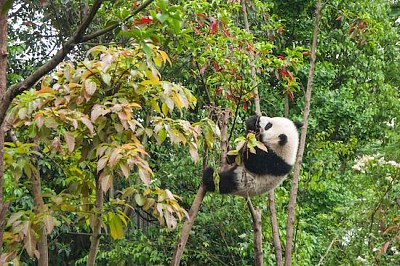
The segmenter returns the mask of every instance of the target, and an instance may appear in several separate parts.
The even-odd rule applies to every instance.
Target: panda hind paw
[[[206,189],[206,191],[215,191],[215,187],[213,175],[214,175],[214,169],[211,167],[207,167],[203,170],[202,181]]]

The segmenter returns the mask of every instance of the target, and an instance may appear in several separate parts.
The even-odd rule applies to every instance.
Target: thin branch
[[[179,266],[181,258],[189,236],[189,234],[193,225],[202,202],[206,193],[206,189],[204,185],[205,184],[201,184],[196,195],[189,212],[189,219],[186,220],[184,224],[181,232],[181,236],[177,243],[173,258],[170,265],[173,266]]]
[[[303,125],[300,138],[299,151],[298,149],[297,160],[294,169],[291,192],[288,207],[288,215],[287,222],[286,239],[285,262],[285,266],[291,265],[292,261],[293,236],[297,197],[299,176],[304,152],[307,132],[308,122],[310,111],[310,106],[314,73],[315,69],[316,55],[317,42],[319,29],[319,25],[321,14],[321,2],[322,1],[318,0],[316,4],[315,18],[314,23],[313,38],[311,48],[311,56],[309,72],[307,85],[307,89],[305,94],[305,98],[303,120],[304,125]]]
[[[281,242],[279,236],[279,228],[277,220],[277,214],[275,206],[275,197],[274,190],[273,190],[268,193],[269,202],[270,218],[273,240],[274,247],[275,249],[276,265],[278,266],[282,266],[283,264],[282,249]]]
[[[256,266],[260,265],[261,266],[263,265],[262,238],[261,210],[255,210],[248,196],[247,201],[248,207],[252,215],[253,220],[254,248],[254,262]],[[255,113],[260,116],[261,114],[259,95],[259,92],[257,86],[257,80],[256,71],[254,63],[254,52],[250,49],[250,63],[249,61],[251,75],[252,79],[252,84],[254,87],[255,99],[254,97],[255,109]],[[245,0],[241,0],[241,5],[242,9],[245,28],[247,32],[251,33],[249,26],[247,13],[247,9]]]
[[[254,63],[254,51],[250,50],[250,57],[251,61],[249,62],[250,66],[250,70],[253,84],[254,88],[255,98],[254,97],[255,107],[255,111],[257,115],[261,115],[260,102],[258,88],[257,89],[256,71]],[[245,0],[241,0],[241,7],[242,7],[244,23],[246,31],[250,33],[250,30],[248,20],[246,4]]]
[[[7,44],[8,12],[3,12],[3,7],[5,4],[5,0],[0,0],[0,98],[3,98],[6,92],[7,74],[7,59],[8,55],[7,48]],[[1,256],[3,249],[3,237],[5,226],[5,217],[9,206],[9,202],[4,202],[3,191],[3,180],[5,168],[4,161],[4,128],[3,121],[1,121],[0,126],[0,260],[4,259]]]
[[[317,266],[323,265],[323,262],[325,258],[329,253],[333,245],[336,241],[336,238],[334,238],[329,245],[324,255],[322,256],[321,257],[319,262]]]
[[[253,223],[254,251],[255,252],[254,257],[254,265],[257,266],[263,266],[263,259],[262,240],[262,227],[261,214],[261,210],[259,209],[254,209],[254,208],[251,201],[249,197],[248,196],[246,200],[252,219]]]

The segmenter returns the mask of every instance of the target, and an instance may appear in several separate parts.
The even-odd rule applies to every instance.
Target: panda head
[[[296,123],[286,118],[282,117],[253,116],[252,116],[247,121],[246,125],[248,133],[250,131],[255,132],[258,136],[258,140],[264,143],[268,148],[274,152],[288,163],[292,165],[295,161],[299,140],[298,128],[302,127],[302,123]]]

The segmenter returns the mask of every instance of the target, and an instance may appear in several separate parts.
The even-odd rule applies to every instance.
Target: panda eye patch
[[[267,130],[271,128],[272,127],[272,123],[268,122],[268,124],[266,125],[264,129]]]

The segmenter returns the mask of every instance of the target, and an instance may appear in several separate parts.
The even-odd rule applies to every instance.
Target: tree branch
[[[321,0],[318,0],[316,4],[315,18],[314,23],[313,38],[311,48],[311,56],[309,72],[308,76],[307,89],[305,94],[305,98],[303,118],[303,125],[301,133],[298,153],[293,175],[291,192],[288,207],[288,215],[287,222],[286,239],[285,262],[285,266],[291,265],[292,261],[293,235],[294,230],[295,212],[298,188],[298,183],[299,177],[302,161],[305,145],[308,123],[309,116],[310,112],[310,106],[314,73],[315,69],[316,55],[317,41],[318,37],[319,25],[321,14]]]
[[[93,5],[88,14],[81,24],[77,29],[74,34],[70,37],[50,60],[40,67],[24,80],[12,86],[7,90],[5,95],[1,98],[0,113],[0,124],[4,122],[5,116],[8,109],[12,101],[15,97],[31,87],[45,75],[57,66],[73,48],[74,48],[76,44],[80,43],[82,37],[84,33],[89,26],[98,10],[102,4],[103,0],[97,0]]]
[[[253,223],[253,229],[254,253],[255,251],[254,258],[254,265],[257,266],[263,266],[263,260],[262,239],[262,229],[261,210],[259,209],[254,209],[254,208],[250,199],[250,197],[247,197],[246,200],[249,210],[250,211]]]
[[[275,197],[274,190],[273,190],[269,192],[268,193],[269,202],[270,218],[271,226],[272,230],[273,242],[275,250],[276,264],[278,266],[284,265],[283,264],[282,249],[281,242],[279,236],[279,228],[277,220],[277,215],[275,205]]]
[[[111,31],[121,25],[122,22],[108,27],[88,35],[83,35],[92,22],[98,10],[101,6],[104,0],[96,0],[87,15],[74,33],[63,45],[52,58],[40,67],[24,80],[10,87],[7,91],[3,98],[1,96],[0,115],[0,123],[3,123],[5,118],[6,113],[12,101],[15,97],[31,87],[45,75],[57,66],[65,57],[77,44],[85,42],[100,36]],[[131,18],[151,4],[155,0],[148,0],[140,6],[129,16],[125,20],[125,21]]]

